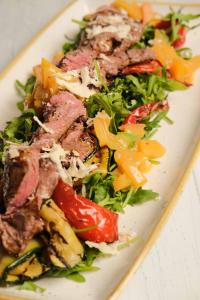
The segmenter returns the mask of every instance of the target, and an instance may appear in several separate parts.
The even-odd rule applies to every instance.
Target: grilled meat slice
[[[19,146],[18,152],[18,156],[12,158],[9,151],[5,162],[3,178],[4,178],[4,184],[3,191],[6,210],[8,214],[12,213],[24,204],[29,196],[34,193],[38,184],[39,178],[39,152],[30,148],[21,149]]]
[[[0,216],[0,232],[2,244],[7,251],[12,254],[17,254],[23,251],[27,244],[33,237],[35,235],[43,230],[43,222],[39,215],[38,208],[36,203],[32,202],[21,208],[16,211],[10,214]]]
[[[129,60],[129,65],[130,65],[143,62],[146,61],[152,60],[156,59],[155,53],[153,52],[151,48],[146,48],[142,49],[129,49],[127,52],[127,53]]]
[[[98,56],[97,55],[96,51],[93,50],[88,47],[80,47],[82,48],[72,51],[71,51],[65,55],[58,65],[62,70],[66,72],[67,71],[75,70],[83,68],[83,67],[91,65],[93,60],[94,59]]]
[[[51,197],[56,186],[58,182],[59,176],[58,171],[57,173],[56,165],[49,159],[45,159],[41,158],[40,160],[39,177],[39,182],[36,193],[37,198],[43,200],[43,199],[47,199]]]
[[[78,117],[82,116],[86,116],[86,111],[81,101],[71,94],[67,92],[59,92],[58,94],[53,96],[50,100],[49,107],[48,105],[45,114],[45,120],[44,125],[49,129],[47,133],[43,128],[39,128],[34,137],[32,148],[39,149],[41,150],[44,147],[50,147],[59,140],[62,135],[68,130],[71,125]]]
[[[62,146],[66,151],[70,151],[74,150],[78,152],[80,159],[83,160],[90,156],[91,153],[93,153],[97,146],[96,145],[96,141],[94,141],[93,137],[86,132],[85,133],[84,126],[82,120],[76,120],[78,121],[74,122],[66,133],[61,139],[60,141]]]

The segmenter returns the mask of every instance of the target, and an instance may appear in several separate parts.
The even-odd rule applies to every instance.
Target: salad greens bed
[[[169,92],[179,90],[184,90],[188,87],[181,83],[167,78],[167,73],[165,68],[161,68],[158,74],[151,74],[129,75],[122,77],[116,77],[113,83],[109,87],[105,84],[101,91],[89,97],[86,101],[86,106],[88,115],[91,119],[99,112],[103,110],[111,117],[110,132],[117,133],[119,127],[130,112],[144,104],[166,100]],[[127,205],[134,205],[157,199],[159,195],[151,190],[141,188],[137,189],[133,188],[116,192],[113,186],[113,177],[112,172],[108,172],[108,174],[96,173],[86,177],[83,181],[86,191],[86,197],[98,204],[116,212],[122,212]],[[32,118],[37,113],[33,108],[25,109],[25,98],[33,92],[36,76],[30,76],[24,85],[18,79],[16,82],[16,88],[21,98],[21,100],[16,104],[21,113],[18,117],[13,118],[0,133],[0,155],[1,167],[3,167],[4,154],[6,149],[10,142],[18,143],[29,142],[38,125]],[[103,255],[98,249],[90,248],[85,245],[85,255],[83,261],[73,268],[63,270],[53,269],[44,276],[53,277],[63,277],[83,283],[85,279],[81,272],[99,270],[93,264],[96,257]],[[172,44],[179,36],[179,31],[182,26],[186,26],[188,30],[195,28],[187,26],[189,21],[200,16],[198,15],[182,14],[181,11],[172,11],[161,20],[170,23],[170,26],[162,31],[168,41]],[[172,122],[167,116],[168,111],[158,111],[152,113],[141,122],[145,125],[145,134],[144,138],[150,138],[158,129],[162,120],[171,124]],[[137,48],[144,48],[151,45],[151,41],[154,37],[155,33],[155,28],[149,25],[147,25],[139,42],[132,47]],[[87,24],[86,20],[79,21],[73,20],[80,25],[80,32],[74,41],[66,42],[63,46],[63,50],[64,54],[76,48],[80,39],[81,33]],[[39,287],[31,281],[25,281],[19,288],[33,291],[44,292],[43,288]],[[192,54],[191,48],[183,48],[176,51],[180,56],[189,59]],[[108,170],[113,170],[115,167],[115,163],[112,159]],[[156,161],[151,163],[157,163]]]

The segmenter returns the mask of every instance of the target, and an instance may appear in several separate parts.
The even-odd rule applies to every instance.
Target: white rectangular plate
[[[167,150],[166,156],[161,160],[161,164],[153,169],[149,177],[148,187],[160,193],[161,199],[156,202],[151,202],[138,206],[127,208],[125,214],[120,216],[120,225],[123,231],[131,230],[137,233],[140,238],[137,242],[128,248],[122,251],[119,255],[107,258],[99,259],[94,263],[102,269],[96,272],[86,274],[87,279],[86,283],[80,284],[64,279],[43,279],[38,283],[47,290],[43,296],[32,292],[20,291],[15,288],[0,288],[0,299],[11,299],[15,296],[31,299],[44,299],[75,300],[79,299],[92,300],[115,299],[130,276],[135,271],[142,260],[151,247],[171,212],[183,187],[183,185],[191,169],[199,148],[200,126],[199,127],[200,113],[200,103],[199,99],[200,91],[200,73],[196,78],[194,86],[186,91],[171,93],[169,98],[171,107],[169,116],[176,122],[171,126],[164,123],[156,138],[164,144]],[[1,97],[0,106],[0,128],[8,120],[17,113],[16,106],[17,95],[13,84],[16,78],[25,81],[33,66],[41,62],[41,57],[50,58],[61,49],[61,47],[65,40],[63,35],[73,36],[79,30],[78,26],[71,22],[71,18],[81,19],[82,16],[92,11],[98,6],[109,2],[98,0],[77,0],[69,6],[52,22],[48,25],[4,72],[0,77],[0,93]],[[187,43],[193,50],[194,54],[200,53],[200,48],[199,44],[200,36],[200,28],[197,28],[188,35]],[[188,13],[200,13],[200,5],[188,5],[186,9]],[[156,4],[154,10],[164,14],[168,11],[169,5],[163,5]]]

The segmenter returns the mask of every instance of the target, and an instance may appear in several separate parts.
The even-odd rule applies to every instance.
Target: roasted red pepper
[[[145,118],[149,116],[151,112],[161,110],[167,110],[169,107],[168,101],[166,100],[165,100],[161,102],[160,101],[147,104],[141,106],[132,111],[126,118],[124,122],[124,124],[134,124],[138,122],[140,122]]]
[[[87,240],[95,242],[112,242],[118,239],[118,215],[115,213],[81,196],[76,194],[72,187],[60,180],[54,192],[53,198],[57,204],[61,209],[64,213],[70,224],[77,229],[77,235],[84,240]],[[82,233],[80,229],[83,229]]]
[[[186,38],[186,34],[187,32],[186,28],[182,26],[178,31],[179,38],[176,39],[172,44],[174,48],[179,48],[183,46],[185,42]]]
[[[129,74],[133,74],[150,73],[155,73],[160,67],[161,69],[161,64],[157,61],[155,60],[153,60],[148,62],[142,63],[141,63],[126,67],[123,69],[122,73],[126,75]]]
[[[161,29],[165,30],[170,28],[171,26],[171,21],[163,20],[160,21],[160,22],[156,24],[155,28],[157,29]]]
[[[178,33],[179,37],[172,43],[172,46],[175,48],[179,48],[183,46],[185,42],[186,38],[186,34],[187,32],[186,27],[182,26],[181,26],[178,31]],[[158,29],[168,30],[168,35],[172,34],[171,33],[171,21],[168,21],[162,20],[154,27]],[[179,24],[178,20],[176,24]]]

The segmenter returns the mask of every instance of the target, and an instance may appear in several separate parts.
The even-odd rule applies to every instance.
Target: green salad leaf
[[[141,188],[137,189],[133,188],[115,192],[113,185],[114,175],[110,174],[105,175],[100,173],[96,173],[84,178],[83,182],[86,187],[86,197],[91,200],[98,204],[111,210],[119,212],[123,212],[123,209],[128,205],[134,205],[143,203],[158,198],[159,194],[154,192],[150,190],[146,190]]]
[[[164,67],[162,71],[162,77],[155,74],[141,74],[136,76],[132,75],[129,75],[123,78],[117,77],[111,87],[109,87],[109,91],[104,90],[89,97],[86,101],[87,112],[89,117],[93,118],[99,111],[104,110],[111,118],[110,132],[117,133],[119,125],[123,122],[126,116],[134,109],[144,104],[159,101],[165,100],[167,96],[169,91],[184,90],[188,88],[183,84],[174,80],[168,79],[166,75]],[[152,129],[154,124],[157,126],[158,122],[158,117],[151,125]],[[163,119],[159,117],[159,120]]]
[[[64,43],[64,44],[62,48],[64,53],[65,54],[70,51],[75,49],[76,45],[74,42],[68,42]]]
[[[162,20],[170,22],[170,24],[169,28],[166,28],[165,31],[168,36],[170,44],[171,43],[172,43],[180,37],[179,34],[179,29],[182,27],[186,27],[190,29],[194,29],[193,28],[189,28],[188,23],[189,22],[200,17],[200,14],[184,14],[180,11],[182,10],[176,11],[175,12],[172,8],[171,11],[171,12],[165,16]],[[195,25],[194,28],[196,27]]]
[[[18,117],[14,117],[11,121],[7,122],[7,124],[3,131],[0,132],[0,157],[1,163],[4,156],[4,154],[8,144],[8,142],[19,143],[27,142],[31,139],[33,134],[36,130],[38,128],[38,124],[33,120],[33,115],[34,117],[35,113],[34,109],[31,108],[26,110]]]
[[[25,84],[22,83],[18,80],[16,80],[15,85],[16,88],[19,95],[20,95],[21,99],[18,103],[17,101],[17,107],[22,113],[24,110],[24,103],[26,96],[32,94],[36,80],[36,77],[33,75],[31,75],[27,80]]]
[[[132,47],[133,48],[145,48],[149,46],[151,46],[151,42],[154,38],[155,34],[155,28],[152,26],[147,25],[144,29],[143,33],[139,42],[135,43]]]
[[[17,288],[20,290],[26,290],[36,292],[41,293],[41,294],[45,292],[46,289],[41,287],[33,282],[31,281],[25,281],[25,282]]]

